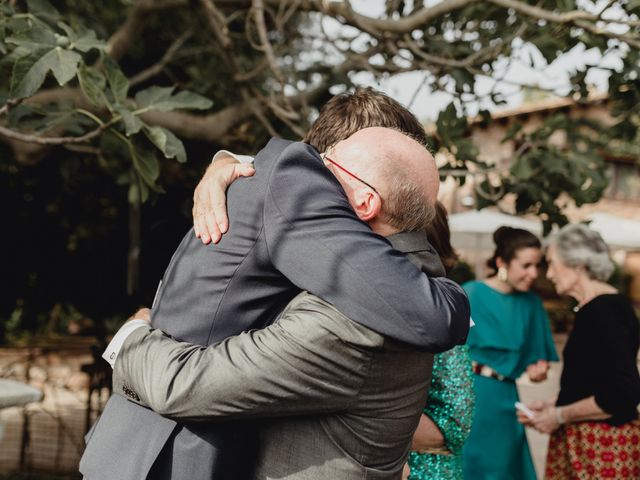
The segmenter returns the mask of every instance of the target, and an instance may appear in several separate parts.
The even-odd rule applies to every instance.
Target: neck
[[[384,237],[387,237],[394,234],[399,233],[398,229],[380,221],[375,218],[367,222],[374,233],[376,233]]]
[[[513,293],[513,287],[507,282],[503,282],[495,276],[485,279],[485,283],[486,283],[490,286],[496,290],[500,291],[502,293]]]
[[[569,294],[578,302],[578,308],[580,308],[592,300],[600,295],[618,293],[617,289],[607,283],[596,280],[585,278],[585,279],[576,283],[576,285]]]

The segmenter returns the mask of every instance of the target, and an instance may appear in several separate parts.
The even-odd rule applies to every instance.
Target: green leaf
[[[133,204],[140,203],[144,203],[148,200],[149,196],[149,188],[145,183],[137,181],[135,178],[129,186],[128,195],[128,199],[129,203]]]
[[[150,187],[155,187],[156,181],[159,176],[159,163],[157,157],[150,151],[134,142],[129,142],[129,150],[131,155],[134,168],[146,185]]]
[[[9,16],[15,14],[14,10],[11,5],[5,2],[1,2],[3,3],[0,3],[0,12],[1,14]]]
[[[123,103],[127,97],[129,86],[128,80],[122,72],[116,62],[108,57],[104,59],[105,74],[116,103]]]
[[[504,136],[501,141],[501,143],[504,143],[515,138],[522,128],[521,124],[517,122],[513,122],[507,129]]]
[[[437,130],[440,137],[446,147],[450,148],[457,138],[464,136],[467,131],[467,121],[465,116],[459,116],[455,106],[452,101],[445,110],[441,111],[436,122]]]
[[[57,47],[45,55],[40,61],[44,63],[44,65],[51,69],[55,78],[60,86],[64,85],[70,80],[76,76],[78,69],[78,65],[82,58],[78,53]]]
[[[103,50],[106,46],[105,42],[98,40],[94,31],[81,27],[76,30],[72,29],[70,26],[63,22],[58,22],[58,27],[65,31],[70,41],[69,47],[79,51],[85,53],[93,49]]]
[[[98,70],[92,67],[88,67],[83,62],[78,69],[78,77],[81,88],[84,94],[90,102],[96,106],[100,106],[103,105],[104,101],[103,91],[106,85],[106,79]]]
[[[17,60],[14,65],[11,82],[11,94],[12,98],[25,98],[34,94],[41,86],[48,72],[51,70],[60,85],[64,85],[77,74],[77,66],[81,59],[80,55],[76,53],[56,47],[43,55],[37,53],[23,57]]]
[[[115,109],[116,112],[122,116],[122,119],[125,126],[125,131],[127,136],[131,136],[133,134],[138,133],[145,124],[144,122],[140,120],[138,116],[134,115],[130,110],[125,107],[121,106],[117,106]]]
[[[136,94],[135,99],[136,102],[139,107],[150,107],[158,103],[166,100],[170,98],[173,91],[175,87],[165,87],[153,86],[149,88],[141,91]]]
[[[466,70],[462,69],[456,69],[451,72],[451,76],[455,83],[455,90],[460,93],[467,92],[471,91],[475,81],[474,76]]]
[[[181,163],[186,163],[186,154],[183,143],[171,132],[163,127],[153,126],[144,126],[144,132],[151,142],[159,149],[160,149],[166,158],[174,158]]]
[[[72,42],[71,47],[75,49],[84,53],[90,51],[91,49],[104,50],[107,44],[104,41],[97,39],[95,32],[91,31],[87,31],[85,35],[78,38]]]
[[[44,0],[27,0],[28,11],[35,16],[48,23],[55,24],[61,17],[59,11],[52,6],[48,1]]]
[[[203,96],[193,92],[187,91],[181,91],[170,99],[160,103],[160,106],[156,106],[156,109],[163,111],[167,111],[177,109],[191,109],[204,110],[209,108],[214,104],[211,100]]]
[[[22,98],[30,96],[34,92],[38,90],[44,81],[47,72],[40,69],[32,70],[39,58],[39,54],[32,54],[20,58],[14,63],[10,86],[10,94],[11,98]]]
[[[209,108],[213,105],[212,101],[198,94],[191,92],[183,91],[173,96],[174,87],[163,87],[153,86],[136,94],[135,99],[139,107],[153,109],[165,112],[180,109],[205,109]]]
[[[521,181],[530,179],[534,172],[534,170],[529,160],[528,156],[522,156],[515,161],[510,170],[512,175]]]
[[[21,53],[32,53],[44,50],[49,50],[58,46],[58,40],[54,31],[44,26],[37,25],[32,27],[27,30],[6,37],[5,42],[16,45]]]
[[[468,161],[466,160],[474,161],[479,153],[477,148],[470,139],[463,138],[459,138],[461,139],[456,139],[453,145],[455,146],[455,158],[459,160]]]
[[[552,35],[549,35],[548,31],[542,31],[532,42],[545,59],[548,64],[552,63],[558,56],[559,52],[563,51],[565,47],[562,42],[562,39],[557,38]]]

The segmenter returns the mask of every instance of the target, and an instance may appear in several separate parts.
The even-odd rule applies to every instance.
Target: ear
[[[508,268],[508,264],[500,257],[496,257],[495,261],[496,263],[497,268],[501,268],[503,267]]]
[[[358,217],[365,222],[370,222],[380,215],[382,207],[382,200],[378,194],[369,188],[361,188],[354,192],[354,209]]]

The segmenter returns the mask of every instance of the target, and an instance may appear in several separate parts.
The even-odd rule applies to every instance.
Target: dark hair
[[[437,201],[435,205],[435,214],[433,219],[426,231],[428,239],[438,254],[441,260],[447,274],[451,271],[460,257],[451,244],[451,239],[450,230],[448,222],[448,214],[446,209],[440,201]]]
[[[537,236],[526,230],[504,226],[497,229],[493,234],[493,238],[496,248],[493,256],[487,261],[487,265],[496,272],[497,270],[496,258],[501,258],[505,263],[510,263],[519,250],[526,248],[541,248],[541,243]]]
[[[313,146],[319,152],[325,152],[328,148],[349,137],[356,132],[362,129],[372,127],[382,127],[396,129],[408,135],[423,145],[427,145],[426,135],[423,126],[411,112],[395,100],[385,94],[370,87],[358,87],[352,92],[346,92],[332,97],[321,109],[318,117],[302,140]]]

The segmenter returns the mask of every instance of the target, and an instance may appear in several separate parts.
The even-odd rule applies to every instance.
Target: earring
[[[498,270],[497,275],[498,279],[502,282],[506,283],[508,278],[508,272],[506,268],[504,267],[500,267]]]

